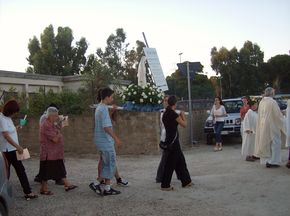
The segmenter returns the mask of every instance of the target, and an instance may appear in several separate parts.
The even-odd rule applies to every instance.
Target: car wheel
[[[213,143],[213,136],[211,134],[207,134],[206,137],[207,146],[208,145],[212,145]]]
[[[8,215],[6,210],[2,202],[0,202],[0,216],[7,216]]]

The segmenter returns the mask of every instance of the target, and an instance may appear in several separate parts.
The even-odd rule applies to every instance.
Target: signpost
[[[196,144],[196,141],[193,140],[193,130],[192,113],[192,109],[191,90],[191,79],[193,79],[196,72],[201,71],[202,66],[201,66],[200,62],[188,62],[188,61],[186,62],[177,64],[178,68],[178,69],[181,73],[182,74],[187,76],[188,90],[188,100],[189,116],[190,134],[190,140],[191,144]]]

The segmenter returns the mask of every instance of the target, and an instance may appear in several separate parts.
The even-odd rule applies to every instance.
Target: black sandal
[[[66,193],[67,192],[76,188],[78,187],[74,185],[69,185],[71,186],[66,186],[65,189]]]
[[[28,201],[29,200],[38,198],[38,196],[34,194],[27,194],[23,197]]]

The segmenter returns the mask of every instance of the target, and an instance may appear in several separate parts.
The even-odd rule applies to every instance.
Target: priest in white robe
[[[257,121],[258,115],[257,110],[258,106],[256,101],[248,101],[248,104],[250,108],[247,112],[244,118],[243,125],[243,132],[242,130],[243,136],[242,148],[241,152],[242,156],[247,161],[254,161],[257,159],[254,155],[255,149],[255,138]]]
[[[282,133],[286,135],[286,129],[283,116],[277,103],[273,98],[275,94],[275,90],[270,87],[265,89],[264,96],[259,105],[256,133],[255,144],[255,156],[260,157],[261,164],[266,164],[266,167],[269,168],[279,167],[281,162],[281,135]]]
[[[287,130],[286,139],[286,147],[288,147],[289,149],[288,163],[285,165],[289,168],[290,168],[290,98],[287,102],[286,118],[286,126]]]

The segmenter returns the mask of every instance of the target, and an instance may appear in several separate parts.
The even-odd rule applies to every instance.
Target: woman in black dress
[[[186,127],[186,120],[184,112],[181,112],[179,116],[175,111],[176,109],[177,98],[174,96],[170,96],[168,99],[168,106],[165,111],[162,120],[165,127],[166,133],[165,143],[168,145],[168,149],[166,149],[168,155],[166,159],[164,173],[161,185],[161,189],[166,191],[173,190],[173,187],[171,187],[171,179],[174,170],[182,183],[182,187],[188,187],[192,185],[192,182],[189,174],[184,156],[179,142],[178,125],[181,125],[182,127]]]

